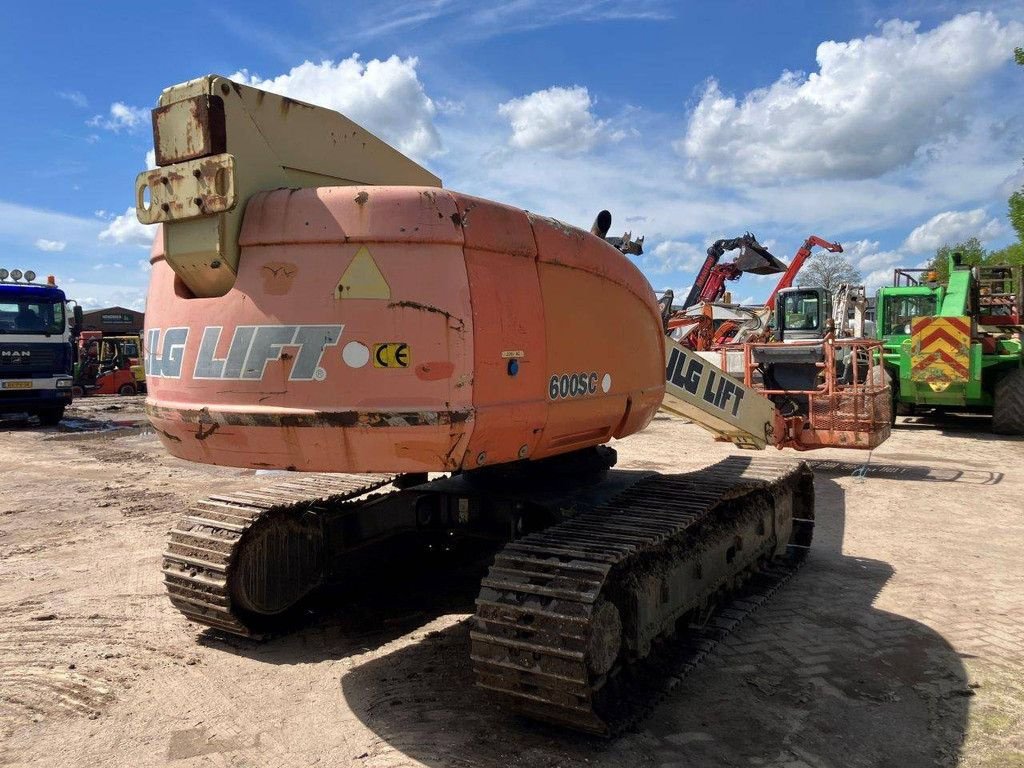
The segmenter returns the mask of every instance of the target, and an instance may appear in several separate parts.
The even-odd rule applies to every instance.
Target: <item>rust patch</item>
[[[281,113],[286,116],[293,106],[309,109],[313,109],[312,105],[286,96],[281,96],[281,101],[279,107]]]
[[[267,393],[262,395],[257,402],[262,403],[269,399],[273,397],[282,395],[287,394],[287,390],[282,390],[280,391]]]
[[[453,223],[457,228],[462,226],[462,218],[458,212],[451,213],[451,219]]]
[[[443,458],[443,465],[451,469],[458,469],[460,462],[455,456],[456,451],[459,449],[462,442],[463,435],[455,434],[451,434],[450,439],[451,443],[449,449]]]
[[[355,196],[354,200],[357,204],[361,206],[367,202],[369,198],[368,194],[365,190],[360,192]]]
[[[556,219],[529,212],[527,212],[528,218],[546,223],[559,231],[566,236],[578,239],[582,239],[586,232],[576,227]]]
[[[291,290],[294,279],[298,272],[298,266],[292,263],[276,262],[269,262],[264,264],[261,270],[264,292],[271,295],[284,295]]]
[[[465,330],[465,324],[463,320],[440,308],[412,301],[400,301],[390,303],[388,308],[408,308],[442,315],[448,319],[450,323],[455,323],[451,327],[455,330],[461,332]]]
[[[146,412],[152,418],[169,419],[200,426],[197,439],[204,440],[221,426],[289,428],[356,427],[404,427],[450,425],[465,423],[472,420],[473,409],[434,411],[326,411],[306,413],[225,412],[207,409],[178,409],[146,404]]]
[[[153,112],[154,147],[157,166],[164,166],[209,155],[226,152],[225,112],[222,97],[215,95],[201,95],[155,108]],[[187,121],[187,128],[183,131],[176,130],[176,125],[183,120]],[[183,145],[178,144],[178,139],[183,139]]]
[[[453,362],[449,361],[433,361],[419,364],[415,368],[416,376],[420,379],[426,381],[432,381],[450,378],[453,374],[455,366]]]
[[[437,215],[438,219],[444,219],[444,213],[439,209],[438,202],[438,197],[437,193],[431,190],[425,190],[420,192],[420,194],[427,202],[427,204],[433,208]],[[455,222],[456,226],[460,226],[461,220],[456,221],[457,214],[453,214],[453,222]]]
[[[170,441],[177,442],[181,443],[181,438],[166,431],[161,429],[154,425],[152,425],[154,430],[163,437]]]
[[[471,203],[465,207],[465,208],[459,217],[456,223],[456,226],[468,227],[470,215],[472,211],[476,206],[476,203]],[[453,221],[455,221],[455,217],[459,214],[453,214]]]
[[[199,428],[195,434],[196,440],[205,440],[216,432],[219,428],[220,424],[215,422],[208,424],[209,429],[204,431],[204,426],[203,422],[199,422]]]

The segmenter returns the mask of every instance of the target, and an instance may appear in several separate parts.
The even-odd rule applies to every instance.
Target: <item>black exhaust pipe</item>
[[[607,210],[601,210],[597,216],[590,230],[591,233],[604,239],[611,227],[612,219],[611,213]]]

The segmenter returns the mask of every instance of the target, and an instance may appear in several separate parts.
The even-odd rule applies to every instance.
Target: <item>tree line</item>
[[[970,266],[981,265],[1009,265],[1024,266],[1024,188],[1015,192],[1009,197],[1008,212],[1009,220],[1017,235],[1018,241],[999,249],[988,251],[976,236],[964,241],[940,246],[927,268],[936,271],[940,282],[944,282],[948,276],[948,256],[959,252],[962,256],[962,263]]]

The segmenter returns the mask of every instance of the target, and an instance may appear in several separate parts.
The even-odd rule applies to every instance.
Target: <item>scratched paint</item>
[[[285,295],[291,290],[294,280],[298,273],[298,267],[295,263],[275,262],[265,263],[261,269],[264,292],[271,295]]]

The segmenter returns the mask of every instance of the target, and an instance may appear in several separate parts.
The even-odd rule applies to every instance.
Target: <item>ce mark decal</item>
[[[390,342],[373,344],[372,358],[374,366],[378,368],[408,368],[410,364],[410,349],[407,343]]]

